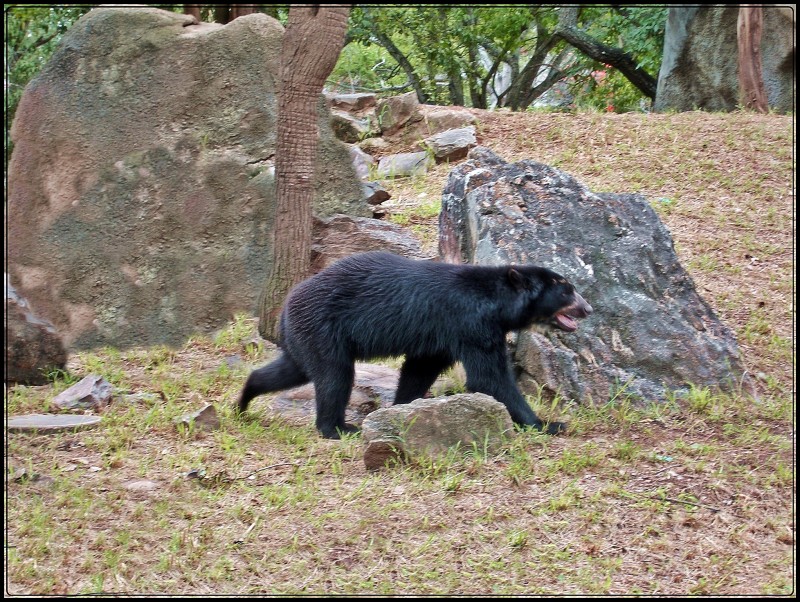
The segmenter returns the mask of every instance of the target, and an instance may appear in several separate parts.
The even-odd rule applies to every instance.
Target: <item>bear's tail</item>
[[[253,398],[262,394],[292,388],[309,382],[309,378],[288,354],[284,352],[279,358],[267,365],[254,371],[249,375],[241,394],[238,406],[239,412],[244,412]]]

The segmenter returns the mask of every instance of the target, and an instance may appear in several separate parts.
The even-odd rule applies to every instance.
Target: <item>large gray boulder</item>
[[[192,17],[152,8],[94,8],[68,31],[49,63],[28,86],[19,105],[11,132],[15,146],[8,173],[8,263],[12,281],[42,315],[56,326],[68,348],[182,343],[191,333],[215,331],[239,311],[255,312],[261,287],[269,271],[274,208],[275,90],[283,27],[265,14],[246,15],[226,25],[196,23]],[[320,217],[343,213],[368,217],[373,213],[362,198],[361,186],[345,146],[334,138],[326,103],[320,96],[320,139],[314,208]]]
[[[664,50],[654,109],[658,111],[676,110],[685,111],[700,109],[711,111],[731,111],[741,104],[739,93],[737,23],[739,10],[738,5],[704,5],[670,7],[665,34]],[[794,93],[795,87],[794,64],[795,32],[794,9],[789,6],[763,6],[763,29],[761,47],[762,71],[769,107],[780,112],[794,111]]]
[[[593,193],[565,172],[530,160],[510,165],[483,147],[471,150],[468,160],[452,170],[443,195],[443,208],[440,217],[440,251],[445,260],[483,264],[532,263],[548,267],[569,278],[594,309],[593,316],[581,322],[576,333],[520,331],[513,358],[521,371],[519,379],[523,391],[535,394],[541,386],[546,393],[581,402],[603,403],[615,397],[664,401],[670,390],[685,390],[691,385],[725,390],[752,389],[744,373],[735,338],[696,291],[693,281],[680,265],[669,233],[642,195]]]
[[[460,107],[444,107],[433,105],[419,105],[419,110],[423,119],[416,121],[409,121],[401,131],[391,139],[399,143],[417,142],[430,136],[449,130],[460,129],[473,126],[477,123],[476,117],[467,109]]]
[[[347,143],[355,143],[374,134],[369,118],[359,118],[346,112],[333,109],[331,112],[331,126],[338,139]]]
[[[332,108],[338,109],[352,113],[359,113],[364,112],[375,107],[377,102],[377,96],[373,93],[354,93],[350,94],[325,94]]]
[[[380,159],[376,172],[376,177],[380,179],[388,179],[408,177],[425,174],[429,168],[435,164],[435,160],[425,151],[402,153],[385,156]]]

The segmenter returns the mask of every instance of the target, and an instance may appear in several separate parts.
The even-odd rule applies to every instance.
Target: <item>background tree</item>
[[[277,328],[281,307],[290,288],[309,276],[311,260],[312,214],[313,185],[318,143],[318,108],[324,84],[334,67],[345,41],[350,5],[291,5],[281,50],[280,84],[278,95],[276,161],[276,206],[274,252],[269,274],[261,297],[259,331],[264,338],[277,342]]]
[[[557,31],[557,35],[591,59],[609,66],[619,69],[622,74],[648,98],[655,99],[657,83],[657,79],[640,66],[639,62],[629,53],[620,48],[606,44],[594,37],[578,26],[578,19],[581,12],[581,6],[562,6],[559,10],[559,21]],[[663,31],[664,17],[659,19]],[[629,15],[629,8],[622,14]]]
[[[614,105],[620,110],[636,108],[640,99],[654,97],[661,50],[667,9],[660,7],[613,7],[609,5],[594,5],[582,8],[571,7],[516,5],[475,7],[414,5],[388,7],[357,7],[352,13],[348,40],[355,47],[345,49],[343,62],[337,69],[338,78],[344,75],[354,89],[362,79],[368,89],[375,90],[380,79],[380,91],[395,93],[411,88],[422,103],[470,105],[477,108],[505,105],[513,110],[524,110],[559,83],[569,87],[573,94],[601,98],[589,104],[604,107]],[[375,75],[354,67],[350,57],[371,46],[377,46],[385,51],[382,61],[373,62]],[[585,86],[591,74],[602,70],[603,79]]]

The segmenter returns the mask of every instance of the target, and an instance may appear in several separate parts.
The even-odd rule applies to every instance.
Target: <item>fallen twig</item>
[[[293,466],[297,467],[298,463],[288,462],[279,463],[260,468],[252,472],[245,476],[240,477],[228,478],[225,480],[228,482],[239,480],[244,480],[249,478],[261,472],[274,468],[284,466]]]
[[[705,508],[710,510],[716,513],[721,511],[721,509],[710,506],[704,504],[677,499],[678,498],[662,497],[655,498],[650,496],[652,500],[653,499],[658,499],[666,501],[699,507]]]

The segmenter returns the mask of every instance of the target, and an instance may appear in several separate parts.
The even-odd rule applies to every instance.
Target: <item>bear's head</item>
[[[585,318],[593,313],[593,308],[576,290],[574,286],[563,276],[546,268],[535,266],[522,266],[509,268],[509,280],[517,291],[525,296],[524,321],[528,324],[545,324],[570,333],[578,329],[577,320]]]

